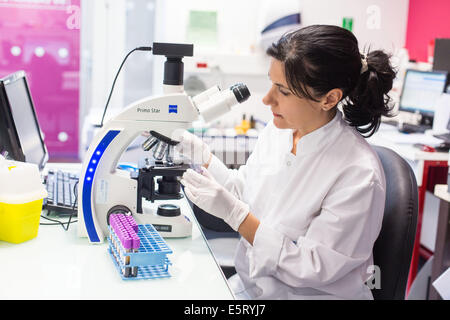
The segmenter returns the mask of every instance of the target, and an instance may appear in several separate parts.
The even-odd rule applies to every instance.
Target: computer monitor
[[[4,116],[4,122],[2,126],[2,137],[5,132],[4,145],[9,145],[10,151],[8,151],[13,159],[20,161],[24,161],[38,165],[41,170],[48,160],[48,153],[44,141],[42,132],[39,125],[32,98],[24,71],[19,71],[0,80],[1,112]],[[3,127],[4,123],[8,127]]]
[[[418,113],[422,115],[422,124],[427,125],[432,125],[436,103],[441,95],[444,91],[447,77],[447,72],[435,71],[422,71],[410,69],[406,71],[399,106],[399,110],[404,111]]]
[[[434,53],[433,62],[433,71],[445,71],[450,73],[450,38],[436,38],[435,41]],[[450,80],[448,77],[446,87],[447,89],[450,84]]]
[[[14,160],[19,161],[26,161],[22,151],[20,147],[20,141],[11,115],[5,90],[2,82],[0,80],[0,154]]]

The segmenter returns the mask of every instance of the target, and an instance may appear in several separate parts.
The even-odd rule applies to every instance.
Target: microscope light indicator
[[[90,160],[91,166],[87,170],[83,183],[82,196],[82,203],[83,215],[88,236],[91,242],[100,242],[103,240],[100,239],[95,226],[93,216],[93,210],[92,206],[91,201],[93,186],[93,178],[98,165],[98,163],[107,148],[120,132],[121,131],[115,130],[111,130],[104,136],[102,140],[97,147],[92,156]]]

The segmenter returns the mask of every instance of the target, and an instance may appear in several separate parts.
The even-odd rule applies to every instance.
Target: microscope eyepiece
[[[200,112],[206,122],[210,122],[217,119],[227,112],[231,110],[231,107],[239,103],[245,102],[250,96],[250,92],[246,85],[242,83],[237,83],[226,90],[222,91],[217,87],[214,87],[194,97],[193,100]]]
[[[234,94],[238,103],[241,103],[246,101],[250,96],[251,95],[249,90],[247,86],[245,84],[241,83],[236,83],[238,84],[233,85],[230,89]]]

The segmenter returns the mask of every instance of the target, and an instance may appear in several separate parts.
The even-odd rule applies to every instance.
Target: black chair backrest
[[[386,202],[381,232],[374,245],[373,253],[374,259],[374,265],[378,267],[380,272],[381,287],[372,289],[372,292],[375,300],[400,300],[405,299],[406,287],[416,232],[418,212],[418,189],[415,176],[409,164],[395,152],[384,147],[374,146],[373,148],[377,153],[381,161],[386,177]]]

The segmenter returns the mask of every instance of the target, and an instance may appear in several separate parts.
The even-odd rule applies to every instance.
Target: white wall
[[[98,0],[94,1],[88,0],[83,0],[81,4],[82,6],[82,26],[81,67],[83,71],[82,77],[89,82],[88,86],[81,84],[85,89],[85,94],[82,98],[81,110],[83,115],[94,109],[100,115],[98,122],[101,120],[101,114],[105,105],[114,77],[120,64],[124,57],[125,45],[125,22],[126,12],[124,0]],[[109,108],[118,108],[122,105],[123,97],[123,79],[119,77]]]
[[[246,83],[252,94],[251,98],[243,105],[238,106],[231,112],[222,118],[222,125],[231,126],[238,122],[244,112],[249,115],[257,113],[261,119],[269,120],[271,113],[261,102],[262,97],[269,87],[267,79],[268,59],[258,45],[259,22],[260,16],[258,9],[261,5],[261,0],[248,0],[244,1],[234,0],[225,1],[207,0],[180,1],[175,0],[156,0],[156,14],[155,41],[168,42],[186,42],[186,33],[188,22],[189,10],[195,10],[216,11],[218,20],[217,29],[217,46],[209,46],[194,44],[194,58],[185,58],[185,80],[195,73],[208,87],[218,84],[223,88],[228,87],[237,82],[242,82]],[[161,87],[164,61],[164,57],[155,57],[154,64],[154,94],[162,93]],[[193,66],[196,61],[206,62],[217,67],[200,73],[195,72]]]
[[[156,0],[156,12],[158,13],[155,21],[156,25],[155,37],[155,41],[169,40],[173,42],[182,42],[186,41],[187,28],[188,24],[188,15],[190,10],[211,11],[216,11],[218,14],[218,45],[213,48],[198,46],[195,47],[201,51],[209,50],[216,52],[224,52],[247,53],[251,51],[251,47],[255,45],[257,33],[258,9],[262,0],[229,0],[225,1],[221,0],[191,0],[187,1],[175,0]]]
[[[407,23],[409,0],[306,0],[302,0],[302,21],[304,25],[319,24],[331,24],[341,26],[343,17],[353,17],[353,31],[359,42],[361,51],[367,44],[373,49],[381,48],[390,52],[394,53],[404,46],[406,38]]]
[[[80,122],[80,147],[81,153],[89,143],[94,130],[92,126],[100,123],[104,109],[112,84],[120,65],[128,52],[139,46],[148,46],[153,43],[154,21],[154,0],[82,0],[81,57]],[[134,52],[127,60],[117,80],[105,118],[105,121],[122,110],[128,104],[151,94],[152,90],[153,68],[152,69],[153,55],[147,52]]]
[[[150,41],[171,42],[186,42],[189,10],[207,10],[216,11],[218,15],[217,44],[212,46],[195,44],[194,58],[185,58],[185,79],[196,74],[208,87],[217,84],[226,87],[239,81],[247,84],[251,90],[252,96],[250,100],[223,118],[223,124],[231,126],[237,123],[244,113],[254,114],[263,120],[270,120],[271,114],[261,100],[270,85],[267,75],[268,60],[259,44],[259,33],[266,22],[265,18],[276,15],[280,8],[297,7],[301,10],[302,25],[319,24],[328,24],[341,25],[343,17],[353,17],[353,30],[359,41],[361,50],[370,45],[371,49],[381,48],[395,54],[405,44],[409,0],[280,0],[276,1],[270,0],[148,0],[155,3],[154,38]],[[91,70],[90,89],[91,98],[84,103],[88,109],[97,108],[100,115],[105,102],[116,71],[126,52],[126,0],[83,0],[83,6],[91,10],[90,21],[83,21],[83,26],[88,28],[92,52],[83,53],[85,65]],[[164,57],[155,56],[148,62],[153,64],[153,72],[152,87],[149,93],[155,95],[162,93],[162,81]],[[124,99],[123,84],[124,75],[120,75],[110,108],[120,108]],[[196,61],[204,61],[217,67],[199,73],[192,67]],[[135,33],[143,32],[138,26]]]
[[[192,62],[202,61],[220,65],[216,70],[197,72],[197,76],[208,86],[218,83],[224,87],[238,81],[246,83],[253,94],[249,101],[221,119],[224,125],[231,126],[238,123],[243,113],[252,114],[265,121],[270,120],[271,114],[266,106],[262,104],[261,100],[270,85],[267,77],[268,61],[259,45],[259,33],[263,26],[265,17],[276,14],[280,7],[295,7],[297,3],[301,11],[302,25],[319,24],[331,24],[341,26],[343,17],[353,17],[353,31],[359,41],[361,51],[369,45],[371,50],[380,48],[394,54],[404,46],[405,41],[409,0],[282,0],[276,1],[248,0],[244,1],[234,0],[225,1],[213,0],[194,0],[190,1],[168,0],[157,0],[156,11],[155,41],[186,42],[186,32],[189,10],[213,10],[218,12],[218,42],[216,47],[204,47],[196,45],[194,51],[195,58],[185,58],[186,78],[193,74]],[[161,88],[164,59],[157,57],[154,66],[154,93],[161,93]]]

